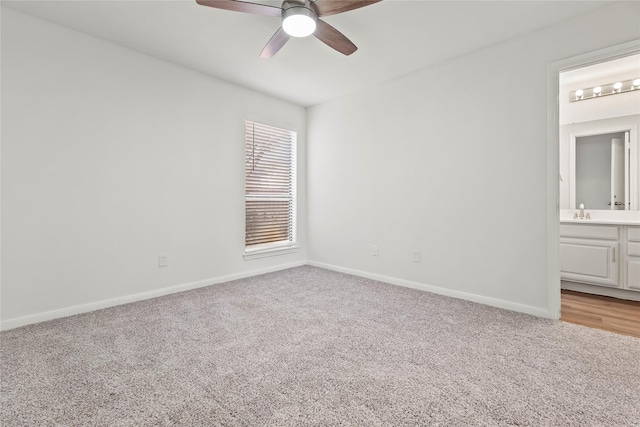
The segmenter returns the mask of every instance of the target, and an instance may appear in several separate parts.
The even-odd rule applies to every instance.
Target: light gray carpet
[[[640,340],[574,325],[547,320],[311,267],[303,267],[16,329],[1,334],[1,400],[0,421],[3,426],[239,426],[340,425],[344,426],[493,425],[616,426],[640,425]]]

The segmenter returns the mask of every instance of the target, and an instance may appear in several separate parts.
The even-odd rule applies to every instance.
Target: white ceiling
[[[262,60],[257,56],[280,24],[279,19],[204,7],[192,0],[92,1],[3,1],[2,5],[201,72],[233,83],[281,98],[302,106],[311,106],[459,56],[604,6],[608,1],[467,1],[386,0],[376,4],[324,19],[351,39],[360,49],[349,58],[327,47],[315,38],[293,39],[272,59]],[[262,3],[280,5],[270,0]]]

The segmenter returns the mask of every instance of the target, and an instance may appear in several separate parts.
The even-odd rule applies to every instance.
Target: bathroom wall
[[[570,134],[593,132],[601,133],[626,127],[636,127],[640,129],[640,90],[576,102],[569,102],[569,93],[578,89],[607,84],[622,80],[640,78],[640,55],[632,55],[626,57],[565,72],[560,74],[559,87],[559,115],[560,129],[559,146],[559,167],[561,176],[559,201],[561,209],[566,210],[570,208],[570,184],[571,180],[569,163],[570,159]],[[640,189],[640,175],[638,185]]]
[[[570,93],[575,90],[640,78],[640,54],[638,54],[561,73],[559,80],[559,122],[561,126],[574,123],[579,123],[640,114],[640,90],[633,91],[620,94],[575,102],[570,102]]]

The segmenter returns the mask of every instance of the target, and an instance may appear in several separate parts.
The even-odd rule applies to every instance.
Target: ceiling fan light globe
[[[304,7],[294,7],[285,10],[283,13],[282,27],[287,34],[293,37],[306,37],[312,35],[316,29],[316,22],[317,18],[315,14],[311,9]]]

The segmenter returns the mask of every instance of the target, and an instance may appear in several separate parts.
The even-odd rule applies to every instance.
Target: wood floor
[[[561,320],[568,322],[640,338],[640,302],[624,300],[603,296],[594,295],[566,290],[562,290],[561,299]]]

